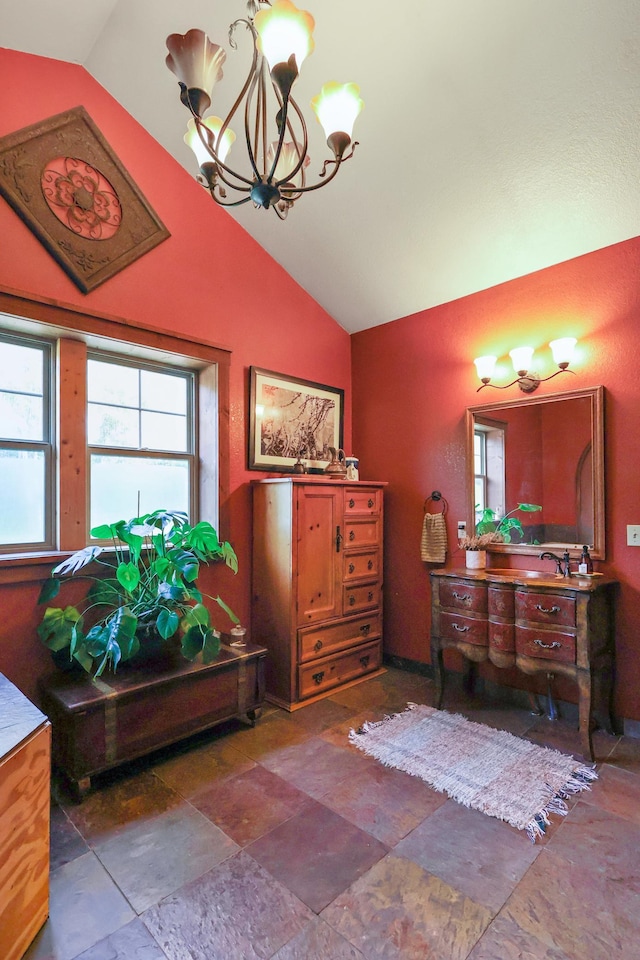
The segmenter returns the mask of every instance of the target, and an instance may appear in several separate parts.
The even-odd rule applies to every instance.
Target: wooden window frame
[[[197,408],[198,412],[199,516],[216,524],[221,539],[229,539],[229,408],[230,350],[207,341],[141,325],[133,326],[120,318],[82,311],[79,307],[30,298],[20,293],[0,288],[0,325],[10,332],[32,334],[48,340],[58,339],[57,362],[58,393],[61,399],[57,413],[57,549],[0,556],[0,583],[36,580],[48,575],[52,564],[87,544],[88,478],[86,419],[76,416],[79,405],[86,409],[86,377],[80,365],[89,350],[119,353],[119,345],[135,345],[136,356],[170,364],[178,359],[188,367],[198,370]],[[200,428],[214,416],[217,420],[217,430],[209,432]],[[65,394],[74,394],[74,404],[63,403]],[[77,503],[87,504],[87,510],[77,510]]]

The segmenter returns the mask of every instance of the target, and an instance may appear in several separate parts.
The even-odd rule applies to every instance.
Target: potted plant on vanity
[[[206,520],[191,526],[185,513],[158,510],[137,518],[92,528],[91,536],[99,540],[110,540],[110,546],[92,545],[78,551],[54,568],[50,579],[43,584],[38,603],[43,604],[53,600],[67,581],[82,578],[90,583],[86,595],[80,606],[47,607],[38,630],[41,640],[52,652],[55,662],[63,668],[78,664],[98,678],[108,666],[114,672],[119,663],[166,654],[180,640],[181,654],[190,661],[201,655],[204,663],[211,663],[220,651],[220,634],[212,625],[210,612],[204,600],[211,600],[224,610],[232,623],[238,624],[238,618],[220,596],[205,596],[197,586],[201,564],[221,560],[236,573],[237,557],[229,542],[220,542],[216,531]]]
[[[493,545],[512,542],[512,534],[517,533],[521,538],[525,534],[520,519],[512,515],[519,511],[531,513],[541,511],[542,506],[528,503],[520,503],[513,510],[499,518],[492,508],[484,508],[476,525],[474,535],[461,538],[459,545],[466,553],[466,567],[471,568],[484,568],[486,564],[486,555]]]

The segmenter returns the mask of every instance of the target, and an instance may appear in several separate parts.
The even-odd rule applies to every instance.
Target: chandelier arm
[[[298,156],[298,162],[294,168],[284,177],[275,183],[278,187],[292,180],[303,167],[308,148],[308,133],[306,123],[303,115],[295,100],[289,97],[287,102],[282,106],[284,113],[279,144],[279,148],[271,170],[270,177],[274,173],[284,137],[287,128],[290,134]],[[303,135],[303,140],[302,147],[300,150],[287,110],[287,103],[292,107],[300,123]],[[302,175],[304,183],[304,170]]]
[[[260,77],[254,72],[248,91],[245,104],[244,120],[246,145],[250,163],[256,179],[261,180],[261,176],[258,169],[254,149],[251,142],[250,123],[250,108]],[[257,136],[259,107],[259,103],[256,115],[256,138]]]

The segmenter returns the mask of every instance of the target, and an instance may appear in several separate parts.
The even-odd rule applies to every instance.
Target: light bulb
[[[487,355],[474,359],[474,363],[476,367],[478,376],[481,380],[486,381],[490,380],[493,375],[497,358],[494,356]]]
[[[577,342],[576,338],[570,337],[565,337],[550,342],[549,345],[552,351],[554,362],[562,368],[566,368],[570,364],[573,359],[574,353],[574,348]]]
[[[534,349],[531,347],[524,346],[526,347],[514,348],[508,353],[512,360],[514,369],[518,374],[525,373],[530,370]]]
[[[279,63],[287,63],[291,55],[295,55],[297,69],[299,70],[305,58],[312,53],[314,46],[312,34],[315,24],[314,18],[307,12],[298,10],[290,0],[277,0],[269,7],[256,13],[253,23],[258,34],[258,47],[266,59],[271,70]]]
[[[235,133],[227,127],[219,143],[218,142],[222,122],[220,118],[212,116],[203,121],[203,125],[212,132],[212,146],[219,160],[223,163],[235,139]],[[206,163],[216,162],[201,140],[196,124],[193,118],[188,121],[187,132],[184,137],[184,142],[193,150],[200,168]]]

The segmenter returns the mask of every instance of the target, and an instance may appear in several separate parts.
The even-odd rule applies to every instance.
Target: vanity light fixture
[[[508,384],[501,386],[490,382],[493,375],[497,357],[493,356],[484,356],[476,358],[474,362],[478,375],[482,382],[477,392],[487,386],[491,386],[497,389],[506,389],[517,383],[522,392],[529,393],[535,391],[540,383],[551,379],[564,372],[575,373],[568,369],[573,357],[574,350],[577,340],[571,336],[550,341],[549,345],[553,354],[553,358],[559,369],[547,377],[539,378],[531,368],[534,349],[527,346],[513,349],[509,352],[517,377]]]

